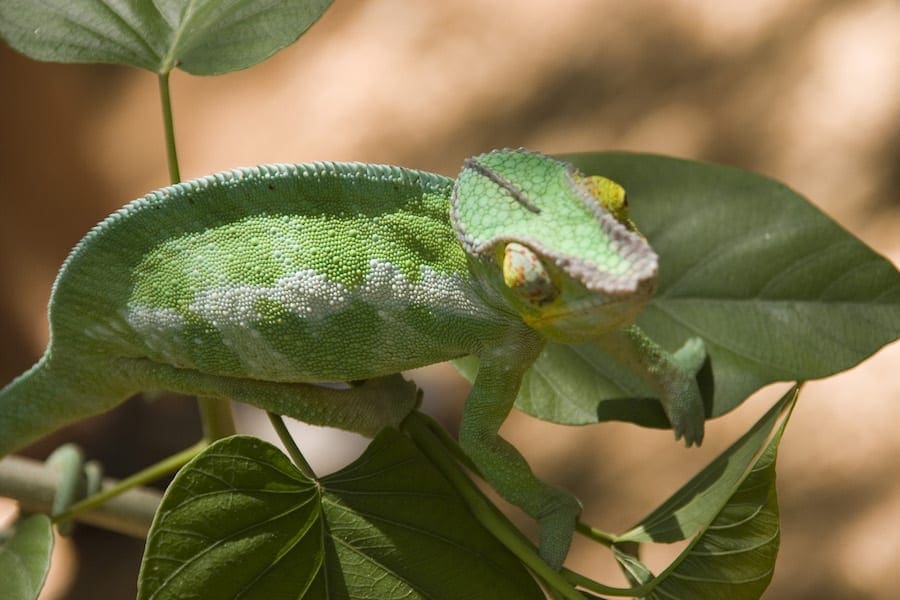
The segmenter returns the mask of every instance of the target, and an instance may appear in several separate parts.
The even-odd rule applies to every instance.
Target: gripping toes
[[[399,373],[387,376],[365,380],[359,388],[367,394],[367,400],[379,413],[383,422],[379,425],[379,429],[384,426],[398,427],[401,421],[413,410],[417,407],[419,400],[418,390],[414,383],[406,380]]]
[[[674,431],[676,439],[684,439],[687,446],[700,445],[704,435],[705,410],[700,392],[695,376],[706,360],[707,356],[703,340],[699,338],[689,338],[683,346],[672,355],[673,368],[663,404]]]
[[[670,383],[667,398],[663,398],[663,406],[673,428],[676,440],[684,438],[685,444],[689,446],[701,444],[704,436],[705,410],[699,388],[692,373],[679,368],[678,372]]]
[[[553,487],[546,500],[544,509],[538,517],[540,530],[539,535],[539,553],[542,559],[555,570],[560,570],[568,552],[574,533],[577,518],[582,509],[581,504],[574,495]]]

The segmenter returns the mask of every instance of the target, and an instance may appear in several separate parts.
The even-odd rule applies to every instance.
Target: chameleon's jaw
[[[564,304],[546,307],[536,313],[523,315],[524,321],[531,327],[539,332],[549,340],[568,344],[589,341],[632,323],[650,298],[649,294],[606,299],[602,302],[586,302],[582,304]]]

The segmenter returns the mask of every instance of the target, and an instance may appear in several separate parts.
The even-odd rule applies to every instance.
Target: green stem
[[[117,496],[130,489],[141,486],[176,471],[202,451],[207,445],[206,441],[202,441],[135,474],[100,492],[72,505],[69,509],[53,517],[53,522],[58,523],[72,518],[79,514],[97,507],[111,498]]]
[[[445,448],[450,451],[456,460],[462,464],[465,468],[474,473],[483,479],[483,476],[477,467],[468,455],[466,455],[457,442],[440,424],[427,414],[419,412],[417,416],[429,429],[432,434],[437,437]]]
[[[5,496],[17,500],[22,511],[28,513],[50,513],[57,490],[59,473],[56,469],[45,463],[13,455],[0,460],[0,488]],[[146,538],[162,495],[159,491],[144,487],[135,487],[105,502],[91,511],[81,513],[75,516],[76,520],[97,527],[140,538]],[[111,488],[118,484],[116,480],[103,478],[101,488]],[[90,461],[84,468],[89,471],[93,471]],[[93,473],[88,473],[89,479]]]
[[[620,588],[603,585],[583,575],[563,567],[562,574],[572,585],[577,585],[590,591],[611,596],[628,597],[643,597],[651,592],[655,585],[649,583],[639,586],[631,588]]]
[[[199,408],[203,425],[204,438],[208,443],[234,434],[236,430],[229,402],[206,398],[198,398]],[[165,136],[167,161],[170,181],[173,185],[181,181],[180,171],[175,136],[175,132],[169,81],[169,71],[158,75],[160,98]]]
[[[173,185],[181,181],[180,172],[177,154],[174,131],[174,125],[169,85],[169,71],[158,75],[161,105],[162,105],[163,120],[166,142],[167,159],[170,181]]]
[[[208,443],[236,434],[236,430],[231,411],[230,405],[228,401],[223,399],[207,397],[198,397],[198,404],[203,428],[204,440]]]
[[[616,536],[593,527],[585,523],[578,521],[576,524],[576,531],[596,542],[611,548],[616,542]]]
[[[444,436],[435,435],[429,423],[430,419],[418,411],[414,411],[405,420],[402,427],[424,453],[453,485],[478,521],[549,587],[568,600],[581,600],[585,599],[561,574],[553,570],[537,554],[534,547],[499,511],[482,493],[464,473],[451,456],[457,453],[451,448],[446,448]]]
[[[267,411],[268,417],[280,440],[281,440],[292,460],[300,471],[306,476],[311,479],[316,479],[316,475],[296,444],[285,425],[281,416]]]

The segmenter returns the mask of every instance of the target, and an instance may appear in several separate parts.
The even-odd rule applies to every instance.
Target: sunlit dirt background
[[[347,160],[394,163],[453,175],[464,157],[496,147],[521,146],[551,152],[609,149],[650,151],[725,163],[758,171],[786,182],[878,251],[900,263],[900,3],[891,0],[633,1],[555,0],[339,1],[299,43],[250,70],[216,78],[172,77],[183,177],[188,178],[236,166],[278,161]],[[94,223],[125,202],[167,182],[155,76],[129,68],[33,63],[2,47],[0,59],[0,384],[31,365],[47,343],[45,307],[55,272],[69,250]],[[850,372],[807,386],[783,442],[778,469],[783,545],[767,599],[888,599],[900,586],[900,349],[896,343]],[[711,423],[703,449],[683,450],[665,433],[617,423],[567,429],[513,414],[504,430],[543,476],[575,491],[583,499],[588,522],[619,532],[644,515],[743,431],[783,389],[761,392],[734,413]],[[150,403],[139,399],[30,449],[38,457],[64,439],[76,439],[114,475],[122,476],[189,444],[200,431],[192,402],[171,398]],[[132,598],[142,543],[83,526],[72,542],[60,545],[53,584],[45,598]],[[453,428],[466,387],[447,366],[416,372],[435,412]],[[360,440],[303,429],[298,433],[320,471],[337,467],[361,449]],[[602,548],[578,544],[568,565],[606,582],[623,582]],[[252,411],[240,411],[242,430],[265,432]],[[648,552],[647,559],[657,570],[672,553],[665,548]]]

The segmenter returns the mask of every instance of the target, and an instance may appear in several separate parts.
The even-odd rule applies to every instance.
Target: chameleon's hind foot
[[[398,427],[408,414],[419,406],[421,399],[421,395],[415,383],[406,380],[400,373],[369,379],[358,383],[355,387],[360,393],[365,395],[365,400],[378,415],[380,423],[379,427],[391,426]]]
[[[547,499],[546,507],[538,518],[539,524],[539,553],[542,559],[552,568],[557,571],[561,568],[566,557],[574,534],[577,519],[582,510],[581,504],[575,496],[561,489],[553,488],[553,494]]]

